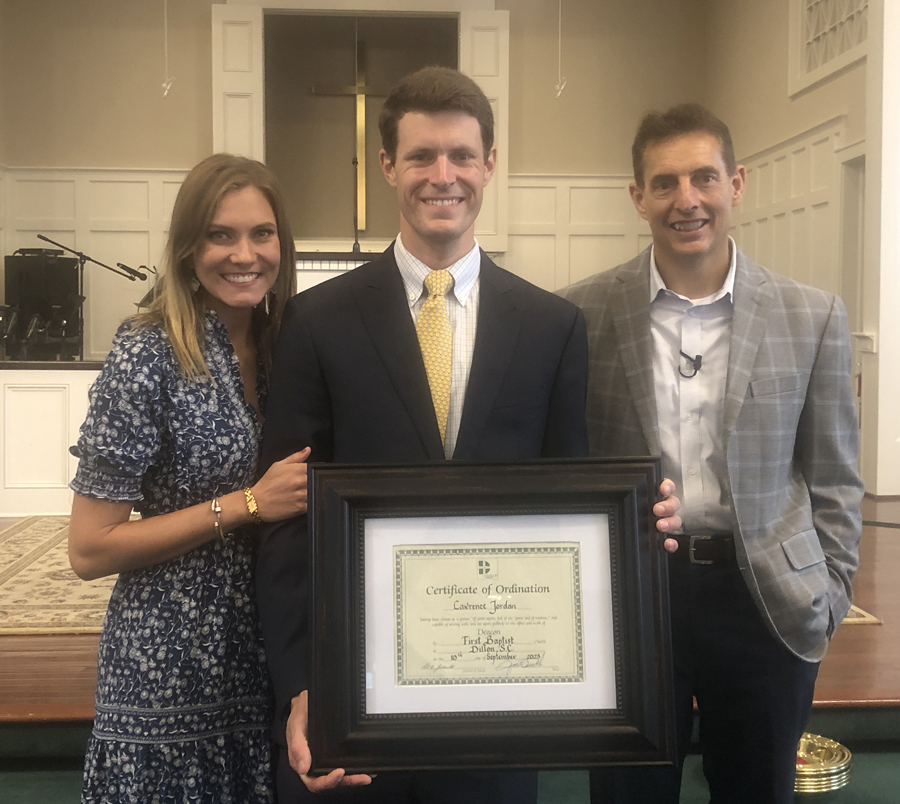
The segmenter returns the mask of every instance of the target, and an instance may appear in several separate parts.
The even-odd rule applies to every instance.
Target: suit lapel
[[[628,386],[650,453],[659,455],[661,451],[653,375],[652,342],[650,323],[650,252],[648,248],[635,262],[633,269],[620,275],[612,290],[608,306],[611,311],[620,355]],[[601,343],[598,348],[604,349],[609,347]]]
[[[479,305],[475,345],[454,457],[471,459],[508,369],[520,331],[522,314],[514,288],[498,267],[482,252],[479,282]]]
[[[765,333],[766,319],[765,311],[772,296],[772,292],[763,271],[738,251],[734,288],[732,333],[730,342],[728,368],[725,391],[723,435],[726,443],[734,427],[744,402],[759,346]]]
[[[436,460],[445,458],[424,365],[401,276],[390,247],[385,253],[371,264],[370,270],[358,273],[354,293],[364,324],[400,399],[407,410],[430,458]]]

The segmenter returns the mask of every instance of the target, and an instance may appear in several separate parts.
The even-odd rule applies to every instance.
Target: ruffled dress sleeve
[[[127,323],[120,327],[101,373],[91,388],[89,409],[76,446],[70,451],[80,459],[77,472],[69,488],[81,495],[116,502],[136,502],[143,499],[141,488],[143,476],[154,461],[160,449],[163,412],[159,401],[167,365],[171,363],[169,343],[156,326],[134,329]]]

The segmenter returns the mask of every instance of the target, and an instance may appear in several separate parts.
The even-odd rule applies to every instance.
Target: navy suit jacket
[[[422,357],[399,270],[390,248],[376,260],[295,296],[288,304],[277,347],[266,414],[261,468],[310,445],[310,462],[403,463],[445,460]],[[454,459],[510,461],[550,457],[581,457],[587,454],[585,411],[587,376],[587,340],[583,314],[573,304],[538,288],[499,267],[482,253],[476,339]],[[307,687],[309,657],[307,611],[308,549],[306,516],[262,527],[257,567],[257,594],[267,654],[276,697],[276,739],[283,740],[283,727],[291,698]]]

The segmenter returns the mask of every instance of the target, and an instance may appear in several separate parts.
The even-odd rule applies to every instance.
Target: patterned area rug
[[[112,576],[89,582],[79,580],[70,567],[67,554],[68,516],[33,516],[25,519],[0,533],[0,634],[99,633],[116,577]],[[854,605],[843,624],[881,624],[881,620]]]
[[[852,604],[850,610],[842,624],[874,624],[879,625],[883,624],[882,620],[870,613]]]
[[[67,554],[68,516],[34,516],[25,519],[0,533],[0,634],[99,633],[115,579],[115,575],[90,582],[81,581],[70,568]]]

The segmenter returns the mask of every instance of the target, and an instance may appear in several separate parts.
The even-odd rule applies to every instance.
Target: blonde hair
[[[295,254],[293,241],[280,187],[272,172],[259,161],[227,154],[216,154],[204,160],[192,169],[181,186],[174,205],[164,259],[164,274],[160,281],[158,294],[145,313],[139,314],[132,319],[135,326],[160,325],[167,334],[182,372],[189,377],[211,377],[204,356],[205,341],[204,328],[205,305],[196,290],[195,258],[204,242],[216,211],[224,196],[233,191],[249,187],[256,187],[272,206],[280,244],[279,272],[272,288],[268,315],[258,307],[253,312],[253,328],[258,349],[267,368],[271,364],[276,338],[285,306],[294,289]]]

